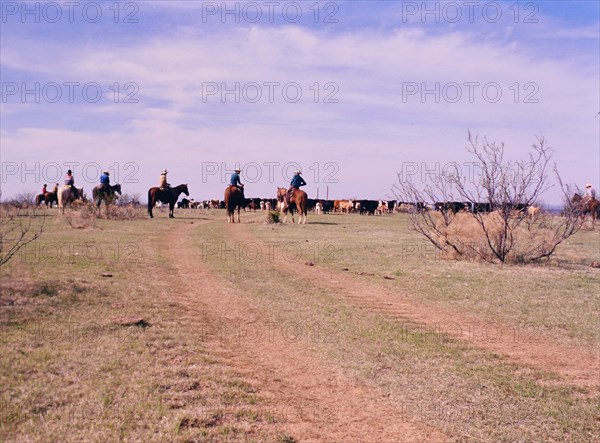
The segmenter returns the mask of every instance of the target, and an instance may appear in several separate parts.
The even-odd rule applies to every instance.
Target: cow
[[[323,214],[328,214],[334,210],[334,201],[330,200],[323,200],[321,202],[323,206]]]
[[[531,220],[531,221],[535,221],[539,215],[540,213],[541,208],[539,207],[533,206],[529,206],[527,210],[529,216]]]
[[[377,208],[379,204],[377,201],[373,200],[361,200],[359,201],[360,205],[360,214],[374,215],[377,210]]]
[[[266,211],[271,211],[272,208],[271,203],[270,201],[266,201],[265,203],[264,201],[264,206]]]
[[[343,200],[339,202],[339,206],[341,213],[345,213],[349,214],[352,210],[354,206],[352,201],[347,201]]]
[[[260,205],[260,209],[261,211],[265,211],[265,203],[262,199],[259,204]]]
[[[381,214],[387,213],[389,212],[388,203],[385,201],[379,201],[376,209],[376,213]]]
[[[447,212],[449,211],[455,214],[459,212],[464,211],[470,210],[470,205],[469,203],[453,201],[454,202],[436,202],[434,208],[436,211]]]
[[[493,207],[491,203],[475,202],[471,205],[471,211],[474,213],[488,213],[493,211]]]
[[[179,202],[177,204],[177,208],[180,209],[188,209],[190,206],[190,200],[184,198]]]
[[[315,205],[315,212],[317,215],[321,215],[323,211],[323,206],[321,202],[317,202]]]

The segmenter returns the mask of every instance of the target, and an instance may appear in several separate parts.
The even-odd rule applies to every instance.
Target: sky
[[[187,183],[194,199],[221,198],[234,168],[240,166],[248,197],[274,197],[277,186],[287,186],[295,168],[302,169],[309,198],[386,198],[402,172],[411,171],[413,181],[422,185],[451,166],[471,178],[475,159],[467,152],[467,132],[505,145],[507,159],[526,159],[538,137],[545,137],[564,182],[583,187],[587,181],[600,188],[600,1],[477,2],[347,1],[249,1],[15,2],[1,0],[0,59],[1,86],[0,149],[2,200],[24,191],[39,192],[43,184],[60,182],[69,167],[74,171],[76,183],[90,193],[102,170],[109,170],[112,183],[121,183],[125,193],[145,195],[165,168],[171,184]],[[541,199],[550,205],[561,202],[560,191],[554,186]]]

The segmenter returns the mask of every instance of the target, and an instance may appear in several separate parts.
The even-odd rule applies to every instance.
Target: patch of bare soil
[[[172,296],[174,300],[188,307],[190,316],[197,312],[211,319],[214,329],[210,332],[221,337],[221,349],[215,351],[237,371],[246,377],[250,386],[254,387],[266,401],[273,419],[282,422],[287,433],[299,441],[410,442],[417,441],[446,442],[452,440],[435,429],[402,420],[402,409],[388,402],[377,391],[348,379],[336,368],[327,365],[309,349],[290,343],[277,334],[268,334],[256,340],[235,340],[234,335],[224,334],[222,325],[247,325],[258,322],[268,323],[267,317],[248,302],[246,298],[218,279],[218,275],[203,266],[200,251],[192,248],[189,241],[192,226],[171,231],[168,252],[171,263],[177,270],[180,287]],[[237,225],[225,228],[230,233],[244,228]]]
[[[520,363],[554,373],[561,377],[560,383],[598,390],[600,378],[600,348],[596,354],[583,347],[568,347],[554,342],[547,337],[536,333],[530,328],[514,326],[487,321],[469,315],[463,312],[453,312],[427,302],[416,302],[406,295],[372,283],[364,281],[348,272],[331,270],[318,266],[307,266],[299,267],[282,259],[282,254],[274,254],[273,266],[289,274],[319,282],[322,287],[330,290],[332,295],[392,317],[416,323],[413,330],[417,330],[421,324],[425,331],[442,332],[449,337],[467,341],[473,345],[508,358]],[[229,231],[230,238],[239,241],[262,243],[249,233],[247,227],[242,224]]]

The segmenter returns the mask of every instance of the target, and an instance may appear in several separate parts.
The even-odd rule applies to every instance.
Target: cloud
[[[4,80],[19,83],[26,79],[42,82],[96,82],[102,86],[103,99],[94,104],[79,98],[72,103],[19,103],[20,96],[3,104],[2,143],[4,160],[49,162],[74,158],[104,164],[138,162],[140,184],[130,184],[138,193],[155,181],[156,171],[165,167],[209,196],[221,193],[222,181],[204,182],[201,176],[202,163],[300,161],[303,166],[337,162],[341,183],[329,185],[349,195],[383,196],[403,162],[467,161],[463,142],[468,129],[506,143],[516,155],[533,142],[535,134],[544,134],[557,149],[557,159],[565,163],[568,179],[580,180],[580,175],[597,179],[597,170],[591,161],[582,166],[572,163],[570,147],[576,145],[582,157],[597,159],[597,139],[598,63],[596,55],[584,52],[558,58],[539,50],[543,45],[525,38],[523,26],[496,26],[491,33],[481,34],[478,27],[433,28],[428,26],[339,28],[244,25],[205,28],[182,23],[167,32],[141,28],[146,37],[108,43],[96,38],[73,39],[67,47],[62,40],[31,37],[3,43],[2,68]],[[585,25],[562,37],[559,30],[542,36],[553,39],[588,38],[593,29]],[[255,183],[256,192],[269,192],[274,183]],[[133,90],[124,85],[134,84],[136,103],[123,103]],[[177,11],[164,20],[178,24]],[[26,182],[6,183],[14,191]],[[303,98],[294,102],[299,87]],[[260,91],[258,103],[249,103]]]

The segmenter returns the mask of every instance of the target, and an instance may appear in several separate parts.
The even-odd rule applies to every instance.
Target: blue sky
[[[382,1],[320,2],[224,2],[166,1],[114,2],[10,2],[2,1],[0,69],[2,80],[1,154],[3,199],[24,190],[36,191],[73,164],[77,182],[89,191],[96,184],[99,169],[108,169],[127,192],[143,194],[157,183],[159,171],[167,167],[171,184],[188,183],[194,199],[220,198],[231,170],[239,163],[250,196],[273,196],[277,186],[285,186],[296,164],[303,168],[309,195],[334,198],[385,198],[401,170],[440,171],[449,163],[463,165],[474,160],[465,151],[467,131],[505,144],[508,158],[523,158],[538,135],[545,136],[566,183],[599,185],[600,95],[600,3],[595,1],[489,2],[420,2]],[[558,203],[561,197],[551,189],[543,199],[548,203]]]

